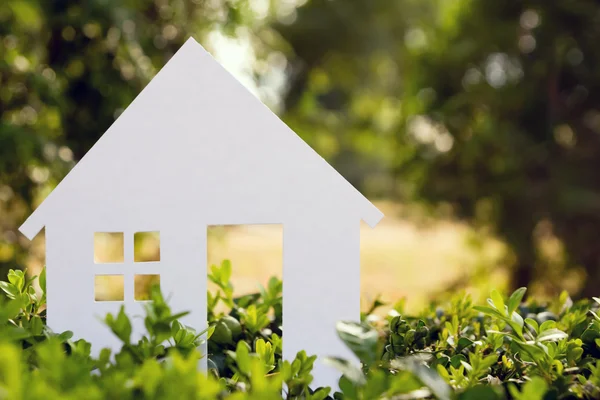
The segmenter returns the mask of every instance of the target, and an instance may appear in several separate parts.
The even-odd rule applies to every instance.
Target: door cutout
[[[244,319],[244,313],[254,313],[251,309],[253,301],[248,295],[260,293],[260,287],[264,288],[268,295],[262,297],[259,304],[272,298],[266,323],[258,324],[264,329],[269,330],[282,338],[281,325],[282,319],[281,298],[283,267],[283,226],[279,224],[255,224],[253,225],[228,225],[208,226],[207,231],[208,302],[208,318],[212,321],[227,320],[227,315],[233,315],[237,318]],[[233,336],[230,340],[227,329],[216,327],[225,332],[225,336],[213,334],[212,341],[217,342],[221,345],[226,344],[231,345],[231,349],[235,349],[236,331],[232,330]],[[226,298],[232,296],[237,303],[233,306],[226,301],[216,299],[217,293]],[[212,349],[209,343],[208,356],[221,357],[215,352],[221,349]],[[281,346],[281,341],[275,345]],[[231,287],[226,286],[230,283]]]

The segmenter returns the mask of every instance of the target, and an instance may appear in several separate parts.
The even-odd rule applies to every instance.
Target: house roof
[[[303,185],[315,184],[313,190],[332,192],[338,202],[348,203],[367,224],[373,227],[384,217],[381,212],[212,57],[199,43],[190,38],[72,170],[21,226],[20,231],[31,240],[47,224],[50,215],[73,199],[75,192],[90,190],[89,182],[97,182],[106,179],[104,168],[112,168],[112,181],[123,175],[140,173],[137,164],[162,163],[175,165],[180,153],[196,152],[189,157],[192,161],[209,159],[212,153],[221,151],[219,161],[233,149],[233,156],[255,163],[259,160],[268,160],[271,169],[279,169],[301,179]],[[248,159],[247,153],[256,154],[255,160]],[[196,164],[187,163],[187,169],[195,168]],[[157,155],[150,158],[148,152]]]

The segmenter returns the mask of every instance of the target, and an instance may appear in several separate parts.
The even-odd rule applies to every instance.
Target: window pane
[[[157,231],[153,232],[136,232],[134,235],[134,262],[156,262],[160,261],[160,233]]]
[[[96,301],[124,301],[124,275],[95,275],[95,287],[94,292]]]
[[[94,263],[124,263],[124,238],[122,232],[94,232]]]
[[[134,288],[135,292],[134,299],[137,301],[145,301],[150,300],[150,293],[152,286],[157,285],[160,289],[160,275],[143,274],[139,274],[134,276]]]

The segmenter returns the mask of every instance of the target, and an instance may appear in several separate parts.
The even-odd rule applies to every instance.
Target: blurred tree
[[[539,237],[556,236],[562,243],[566,266],[584,268],[587,273],[582,294],[597,295],[600,284],[600,247],[596,243],[600,228],[600,69],[600,3],[592,0],[530,0],[489,2],[485,0],[425,1],[365,1],[313,0],[300,9],[294,24],[277,26],[295,52],[291,70],[295,78],[288,94],[288,122],[363,189],[436,204],[451,203],[459,216],[490,227],[511,246],[516,258],[512,285],[521,287],[536,279],[546,279],[553,273],[540,255]],[[389,168],[394,172],[390,177],[379,173]]]
[[[270,51],[270,45],[286,51],[289,76],[285,120],[313,147],[336,166],[353,183],[371,196],[383,195],[435,204],[450,203],[461,217],[490,228],[510,245],[516,257],[513,284],[519,286],[554,274],[540,255],[539,237],[555,236],[560,239],[566,265],[587,270],[584,293],[591,296],[600,282],[600,252],[594,241],[600,227],[600,154],[600,71],[594,69],[600,55],[600,4],[592,0],[521,0],[503,3],[480,0],[269,0],[261,1],[239,0],[90,0],[86,2],[30,0],[4,0],[0,6],[0,267],[25,264],[15,229],[31,209],[101,135],[190,34],[200,39],[215,29],[236,36],[241,25],[253,32],[252,45],[260,53]],[[274,31],[263,27],[275,18],[274,29],[290,46],[283,46]],[[259,68],[264,74],[272,65],[264,62]],[[271,61],[282,65],[280,54]]]
[[[172,55],[191,34],[200,40],[209,32],[216,29],[234,35],[238,26],[255,22],[246,0],[218,2],[206,0],[92,0],[81,2],[62,0],[5,0],[0,3],[0,216],[0,271],[24,265],[26,241],[20,241],[16,229],[38,200],[65,175],[72,166],[94,143]]]

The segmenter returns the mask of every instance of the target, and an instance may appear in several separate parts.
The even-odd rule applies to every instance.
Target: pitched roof
[[[139,163],[160,163],[153,155],[166,154],[168,158],[158,157],[165,163],[178,158],[182,152],[188,154],[191,160],[202,160],[219,151],[223,154],[233,148],[236,156],[246,159],[245,153],[256,153],[257,160],[267,160],[283,170],[294,170],[296,176],[307,175],[313,181],[321,183],[319,191],[325,188],[341,196],[338,201],[350,202],[363,220],[373,227],[381,220],[383,214],[222,66],[196,41],[190,38],[54,190],[21,226],[20,231],[31,239],[47,224],[49,214],[78,190],[90,190],[86,182],[105,179],[103,168],[112,168],[113,180],[123,173],[139,174]],[[188,169],[194,164],[187,164]]]

